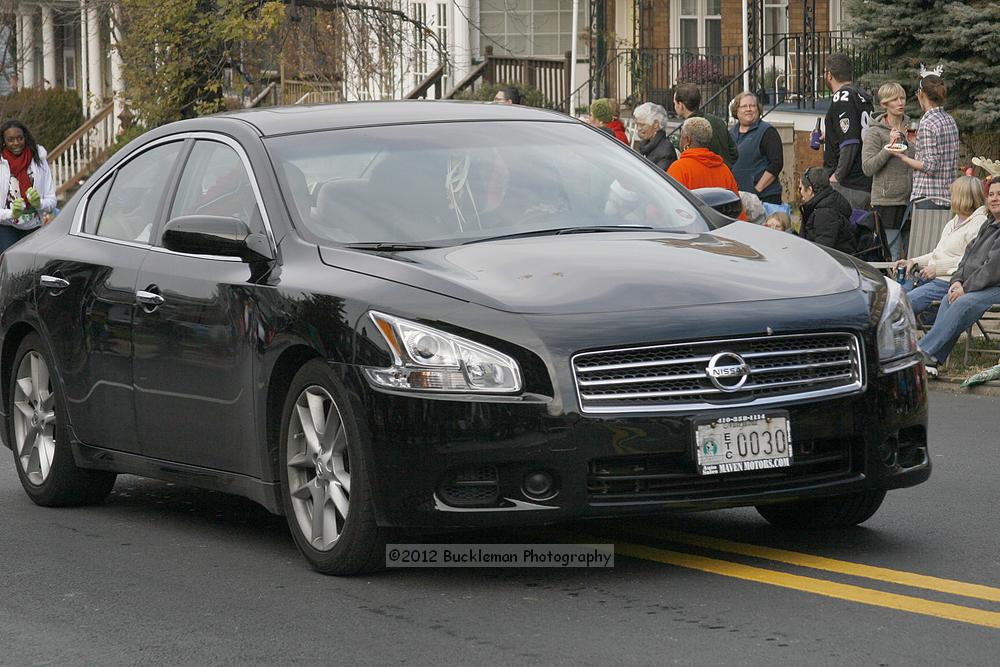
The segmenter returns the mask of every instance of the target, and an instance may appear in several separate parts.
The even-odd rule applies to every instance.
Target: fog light
[[[528,473],[524,478],[522,490],[526,496],[535,500],[542,500],[550,498],[555,495],[555,481],[550,473],[542,471]]]
[[[880,459],[885,466],[892,467],[896,465],[898,453],[898,443],[896,437],[888,437],[878,446],[878,452]]]

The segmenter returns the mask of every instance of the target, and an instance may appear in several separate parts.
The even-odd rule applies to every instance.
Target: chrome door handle
[[[40,283],[43,287],[54,290],[59,290],[67,288],[70,284],[68,280],[54,276],[46,275],[42,275],[40,278]]]
[[[136,292],[136,298],[138,302],[146,306],[155,307],[163,304],[165,300],[162,296],[156,293],[140,290]]]

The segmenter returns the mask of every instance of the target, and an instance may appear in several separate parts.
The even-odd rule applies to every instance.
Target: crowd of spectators
[[[689,190],[714,186],[738,193],[744,206],[741,218],[868,260],[890,261],[892,270],[902,269],[915,312],[927,312],[940,300],[943,305],[931,331],[920,344],[930,368],[946,358],[959,333],[1000,297],[1000,182],[989,183],[989,200],[984,202],[984,182],[971,176],[958,178],[959,133],[955,121],[945,109],[948,90],[940,70],[922,71],[915,95],[921,112],[918,121],[906,114],[907,91],[899,82],[884,82],[874,96],[853,81],[854,64],[846,54],[832,53],[825,58],[823,77],[832,97],[824,119],[822,166],[805,169],[794,192],[784,192],[781,177],[784,167],[782,140],[776,128],[765,120],[760,98],[750,90],[739,93],[730,103],[731,124],[704,111],[701,88],[692,84],[679,84],[671,101],[680,126],[671,130],[667,109],[649,101],[632,110],[635,127],[634,149]],[[946,224],[936,247],[924,255],[907,259],[907,237],[915,209],[950,209],[955,216]],[[598,100],[590,108],[590,123],[629,144],[613,100]],[[797,228],[790,216],[793,204],[799,211]]]

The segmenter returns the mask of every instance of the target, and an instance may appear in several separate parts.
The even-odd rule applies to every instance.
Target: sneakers
[[[937,368],[938,364],[937,360],[918,347],[918,355],[924,365],[928,376],[933,379],[937,378],[939,373]]]

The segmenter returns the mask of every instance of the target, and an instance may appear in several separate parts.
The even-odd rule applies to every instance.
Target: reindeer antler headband
[[[927,69],[925,65],[922,62],[920,65],[919,73],[922,80],[925,76],[934,75],[940,77],[942,76],[945,67],[941,64],[937,65],[934,69]]]

